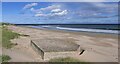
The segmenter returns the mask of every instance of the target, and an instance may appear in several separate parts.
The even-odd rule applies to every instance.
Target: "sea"
[[[56,30],[72,31],[75,32],[86,32],[99,33],[115,34],[119,34],[119,30],[120,30],[119,24],[17,24],[17,25],[29,27],[33,28],[42,29]]]

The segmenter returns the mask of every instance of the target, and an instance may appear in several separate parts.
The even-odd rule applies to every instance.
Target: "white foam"
[[[51,27],[52,26],[41,26],[45,28]]]
[[[109,30],[97,29],[92,29],[80,28],[70,28],[60,27],[56,27],[57,29],[66,30],[79,31],[83,31],[92,32],[105,33],[109,33],[118,34],[120,32],[117,30]]]

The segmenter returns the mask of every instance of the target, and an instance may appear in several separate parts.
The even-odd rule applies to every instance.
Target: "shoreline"
[[[20,27],[33,29],[42,30],[54,32],[60,32],[64,33],[77,34],[89,36],[98,37],[103,37],[103,35],[106,39],[106,37],[111,38],[116,38],[114,39],[118,38],[118,34],[106,33],[100,33],[94,32],[80,31],[75,31],[63,30],[51,29],[37,28],[31,27],[21,26],[17,26]]]

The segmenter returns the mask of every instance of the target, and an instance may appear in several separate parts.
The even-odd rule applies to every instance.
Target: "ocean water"
[[[94,24],[96,25],[92,24],[88,25],[83,24],[85,25],[81,24],[83,25],[79,24],[60,24],[62,25],[56,24],[49,24],[51,25],[47,24],[41,24],[39,25],[27,25],[27,27],[37,28],[40,29],[44,29],[57,30],[63,30],[70,31],[83,32],[90,32],[103,33],[117,34],[119,34],[119,29],[120,31],[119,25],[113,24],[109,24],[101,25],[97,24],[99,25]]]

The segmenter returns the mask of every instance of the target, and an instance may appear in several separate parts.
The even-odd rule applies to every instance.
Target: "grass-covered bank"
[[[15,32],[13,32],[13,31],[8,29],[7,27],[13,24],[5,23],[0,23],[1,24],[0,27],[0,43],[1,47],[8,49],[13,47],[14,46],[18,44],[16,43],[12,43],[11,40],[19,37],[20,36],[29,36],[27,35],[19,34]],[[12,58],[10,56],[6,55],[2,54],[4,55],[0,55],[0,62],[6,62],[10,60]]]
[[[11,30],[7,29],[7,26],[12,25],[14,24],[4,23],[2,23],[2,28],[1,26],[2,32],[2,47],[6,48],[8,48],[6,49],[11,48],[15,45],[17,45],[17,43],[15,44],[11,43],[11,40],[19,37],[20,36],[30,36],[28,35],[20,34],[16,33]]]
[[[6,28],[8,27],[4,26],[2,28],[2,47],[7,48],[7,49],[10,48],[16,44],[11,43],[11,41],[9,40],[16,38],[17,38],[21,35],[19,34],[14,32]]]

